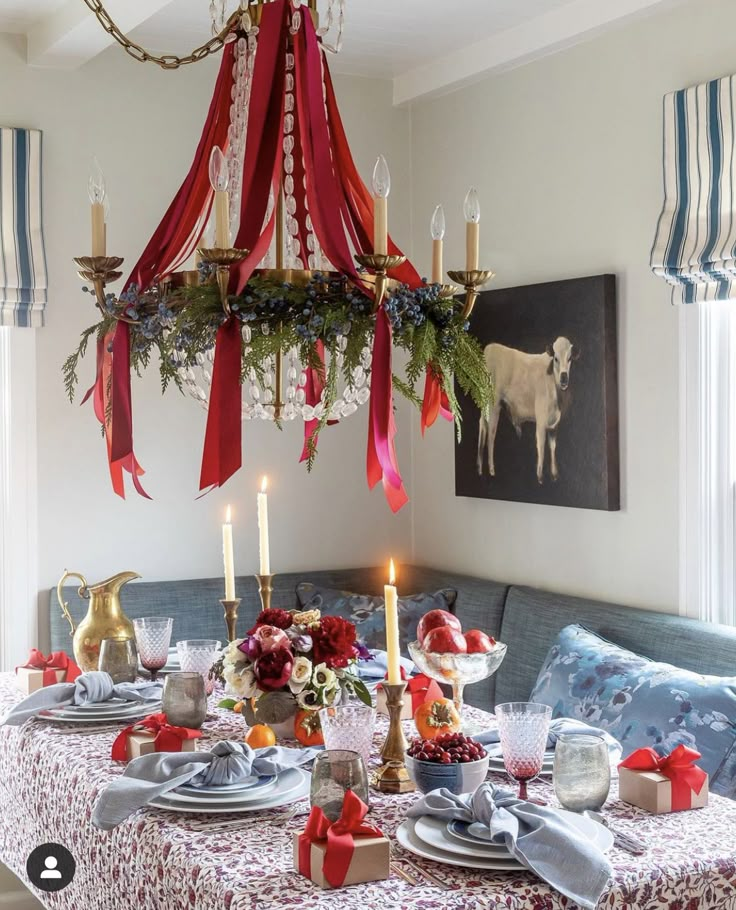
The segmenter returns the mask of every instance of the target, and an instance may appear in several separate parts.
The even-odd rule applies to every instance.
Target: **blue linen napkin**
[[[587,910],[594,910],[612,874],[612,867],[602,851],[592,844],[555,809],[520,800],[510,791],[485,782],[472,794],[455,795],[445,788],[432,791],[417,801],[409,810],[408,817],[428,815],[448,820],[456,819],[470,823],[479,822],[489,826],[493,842],[505,846],[516,859],[554,888]]]
[[[143,702],[161,698],[162,684],[157,682],[125,683],[115,685],[110,675],[102,671],[92,671],[82,674],[72,683],[59,683],[39,689],[14,706],[0,722],[0,726],[5,725],[18,726],[43,711],[68,705],[84,705],[103,702],[115,697],[134,702]]]
[[[384,650],[371,650],[371,659],[367,660],[359,660],[357,667],[359,675],[361,679],[367,679],[384,680],[388,669],[387,660],[387,652]],[[413,662],[408,658],[400,658],[401,665],[408,676],[414,673],[416,668]]]
[[[130,761],[123,774],[107,786],[95,807],[92,818],[93,824],[104,830],[111,830],[139,809],[162,794],[188,783],[194,786],[220,786],[250,781],[262,776],[276,775],[286,770],[310,763],[318,753],[317,749],[296,749],[274,746],[255,750],[244,742],[222,741],[215,744],[211,751],[190,753],[151,753]]]
[[[549,731],[546,748],[553,751],[556,746],[559,735],[564,734],[574,735],[579,734],[598,735],[602,736],[608,747],[610,759],[617,764],[622,757],[622,746],[611,734],[602,729],[593,727],[579,720],[561,717],[551,721]],[[502,754],[498,729],[496,728],[474,735],[473,738],[485,746],[491,758],[502,758]]]

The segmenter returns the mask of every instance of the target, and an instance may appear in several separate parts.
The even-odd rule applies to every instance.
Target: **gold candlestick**
[[[223,309],[227,315],[231,315],[228,296],[228,289],[231,267],[248,257],[250,251],[241,249],[213,247],[215,248],[198,248],[197,253],[201,255],[203,260],[216,265],[216,276]]]
[[[375,296],[374,313],[379,310],[388,286],[388,271],[397,267],[407,260],[404,255],[390,254],[367,254],[365,255],[355,255],[356,261],[362,266],[375,272]]]
[[[124,260],[120,257],[95,256],[74,257],[74,261],[78,268],[78,276],[84,280],[92,282],[94,289],[97,306],[103,315],[109,315],[106,305],[105,294],[106,285],[115,281],[122,277],[122,272],[117,270]],[[120,316],[120,320],[134,324],[135,320]]]
[[[455,271],[448,271],[448,275],[452,280],[461,284],[465,288],[466,294],[466,300],[462,315],[467,319],[471,314],[481,288],[496,275],[491,270],[475,270]]]
[[[228,641],[231,642],[235,640],[236,636],[236,627],[238,616],[238,610],[241,599],[236,598],[232,600],[222,599],[220,601],[224,609],[224,618],[226,623],[228,635]]]
[[[261,598],[262,609],[266,610],[271,608],[271,597],[273,590],[273,586],[272,582],[275,574],[256,574],[255,576],[258,582],[260,598]]]
[[[401,713],[407,682],[403,679],[400,683],[390,684],[384,680],[381,684],[386,695],[386,703],[389,716],[389,730],[381,752],[383,765],[375,774],[372,781],[374,788],[386,793],[403,793],[415,791],[416,787],[410,778],[404,762],[404,758],[408,744],[402,728]]]

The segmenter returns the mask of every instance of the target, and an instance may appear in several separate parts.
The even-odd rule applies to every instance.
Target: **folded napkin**
[[[68,705],[82,705],[103,702],[115,697],[134,702],[143,702],[161,697],[162,684],[157,682],[125,683],[115,685],[108,673],[101,671],[91,671],[80,675],[72,682],[59,683],[40,689],[21,701],[0,721],[0,725],[19,725],[43,711]]]
[[[244,742],[220,741],[209,752],[181,753],[151,753],[135,759],[129,763],[123,775],[114,780],[103,792],[94,810],[92,821],[99,828],[110,830],[155,798],[184,784],[213,787],[247,782],[262,776],[277,774],[285,770],[310,763],[318,753],[317,749],[296,749],[274,746],[255,750]]]
[[[607,744],[611,759],[618,763],[622,754],[621,744],[608,732],[588,725],[581,721],[575,719],[562,717],[551,721],[546,747],[547,750],[553,750],[556,746],[559,735],[564,734],[574,735],[578,734],[601,735]],[[473,736],[474,739],[488,747],[487,751],[491,758],[502,758],[498,727],[487,731]]]
[[[368,679],[383,680],[387,673],[388,668],[387,659],[387,652],[382,650],[371,650],[371,658],[367,660],[359,660],[357,667],[359,676],[363,679]],[[409,675],[415,672],[415,664],[409,659],[402,657],[400,660],[402,669]]]
[[[494,842],[505,846],[517,860],[557,890],[587,910],[594,910],[612,874],[611,865],[601,850],[592,844],[555,809],[520,800],[510,791],[485,782],[472,794],[455,795],[445,788],[432,791],[416,802],[408,811],[410,817],[429,815],[447,820],[456,819],[470,823],[477,822],[488,825]]]

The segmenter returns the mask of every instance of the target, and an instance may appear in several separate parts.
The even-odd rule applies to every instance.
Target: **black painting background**
[[[463,413],[463,436],[455,451],[456,495],[598,509],[617,508],[610,505],[608,493],[609,463],[606,424],[606,286],[611,300],[614,279],[608,275],[515,288],[486,291],[479,296],[471,320],[471,329],[484,347],[493,341],[530,353],[541,353],[559,336],[566,336],[580,351],[580,358],[571,365],[569,390],[560,394],[567,399],[557,434],[558,482],[551,481],[548,443],[545,454],[544,484],[538,484],[536,476],[536,423],[524,423],[520,440],[511,424],[506,406],[502,406],[495,443],[495,478],[487,474],[487,453],[484,448],[484,474],[479,478],[476,466],[479,412],[471,400],[457,390]],[[615,382],[615,335],[611,343],[614,358],[609,357],[609,382]],[[609,321],[615,334],[615,319]]]

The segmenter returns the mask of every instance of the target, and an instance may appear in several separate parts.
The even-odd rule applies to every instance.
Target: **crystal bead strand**
[[[285,403],[282,413],[282,417],[286,420],[293,420],[297,415],[296,405],[297,383],[300,367],[298,360],[298,354],[296,348],[291,348],[288,353],[288,366],[286,375],[287,383],[285,393]]]
[[[283,186],[286,225],[285,244],[285,260],[287,268],[301,268],[300,245],[297,238],[299,229],[297,221],[295,217],[297,208],[296,200],[293,194],[294,188],[293,174],[294,166],[293,152],[295,143],[293,134],[294,122],[294,73],[295,59],[293,53],[287,51],[285,59],[286,66],[284,104],[285,113],[284,124],[283,151],[284,151],[283,164],[284,175]],[[292,23],[294,17],[302,15],[295,10],[292,19]]]
[[[322,46],[325,50],[336,54],[341,51],[345,16],[346,0],[337,0],[338,9],[337,18],[337,35],[334,45],[330,44],[323,40]],[[328,14],[330,25],[332,25],[332,1],[328,10]]]
[[[248,41],[242,37],[237,42],[235,62],[233,66],[234,84],[232,90],[233,103],[230,108],[230,125],[228,129],[228,159],[230,203],[230,218],[232,237],[237,236],[240,216],[240,202],[241,182],[250,95],[250,84],[252,70],[249,66],[249,50]]]

